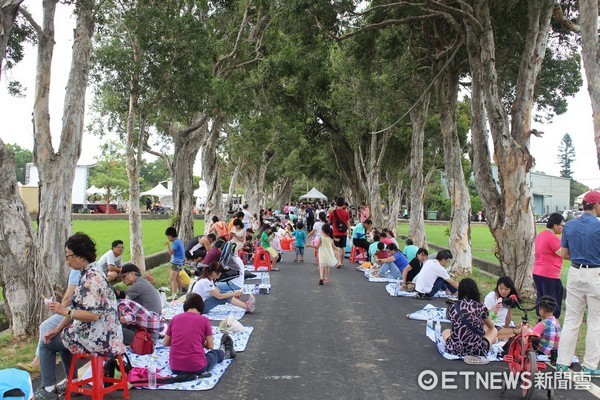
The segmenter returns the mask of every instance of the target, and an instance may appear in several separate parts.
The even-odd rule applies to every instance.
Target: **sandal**
[[[469,355],[464,357],[464,361],[466,364],[473,365],[485,365],[489,363],[490,361],[486,357]]]
[[[30,373],[40,373],[41,371],[40,367],[38,366],[36,366],[30,363],[17,363],[17,368],[24,370]]]

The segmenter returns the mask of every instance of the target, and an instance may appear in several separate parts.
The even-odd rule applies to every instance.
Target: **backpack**
[[[343,233],[347,232],[348,228],[346,224],[341,220],[337,214],[337,210],[335,210],[333,211],[335,218],[336,222],[336,227],[338,231]]]
[[[117,356],[113,356],[107,360],[104,365],[103,375],[106,377],[115,378],[115,371],[120,371]],[[127,353],[123,353],[122,356],[125,372],[129,374],[133,367]],[[111,383],[106,383],[105,386],[111,386]]]

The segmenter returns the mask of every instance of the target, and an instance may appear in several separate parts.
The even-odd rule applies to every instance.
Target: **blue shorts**
[[[304,254],[304,247],[295,247],[295,255],[299,255],[303,256]]]

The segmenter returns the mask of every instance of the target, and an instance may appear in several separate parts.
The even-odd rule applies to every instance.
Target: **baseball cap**
[[[590,204],[595,204],[600,203],[600,192],[593,190],[585,194],[584,199],[583,197],[583,202]]]
[[[122,276],[130,272],[133,272],[137,274],[138,275],[140,275],[140,271],[138,267],[136,265],[129,263],[122,266],[119,276]]]

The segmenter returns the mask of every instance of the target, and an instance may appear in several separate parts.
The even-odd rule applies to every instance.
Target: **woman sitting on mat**
[[[246,302],[241,301],[242,290],[230,292],[221,292],[215,285],[215,280],[218,279],[222,272],[222,267],[218,262],[214,262],[203,268],[201,278],[193,287],[193,292],[201,296],[204,302],[203,307],[204,315],[218,305],[228,303],[244,309],[249,313],[253,313],[255,308],[255,297],[251,294]]]
[[[169,359],[169,366],[174,374],[180,374],[189,373],[199,375],[209,371],[217,364],[226,359],[235,358],[236,354],[233,345],[233,340],[227,333],[222,336],[219,350],[213,350],[214,345],[211,324],[208,318],[203,316],[204,304],[201,296],[195,293],[190,293],[183,305],[184,313],[176,315],[168,326],[163,342],[164,346],[170,346]],[[210,349],[205,353],[204,349]]]
[[[458,290],[458,301],[447,308],[447,318],[452,322],[452,328],[444,330],[442,334],[443,338],[446,343],[446,351],[451,354],[459,356],[475,356],[473,357],[465,358],[465,362],[474,363],[481,363],[486,361],[479,356],[486,356],[490,349],[492,343],[496,343],[498,332],[489,316],[489,312],[486,306],[481,303],[481,296],[477,285],[475,281],[469,278],[465,278],[459,283]]]

